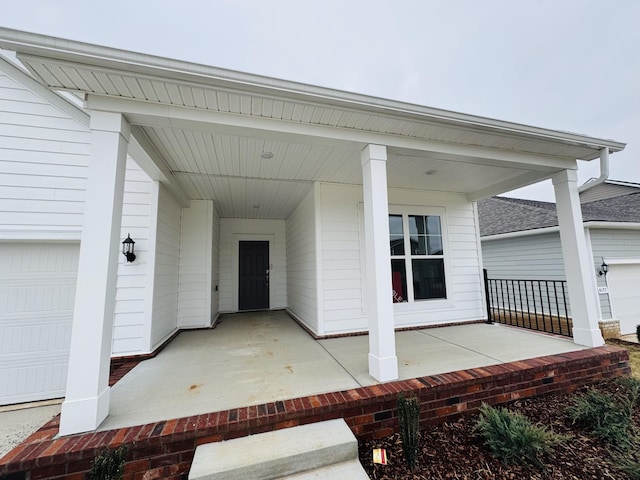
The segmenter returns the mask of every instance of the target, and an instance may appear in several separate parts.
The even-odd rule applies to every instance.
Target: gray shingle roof
[[[500,197],[493,197],[478,202],[479,219],[481,236],[485,236],[550,227],[558,225],[555,203]],[[583,204],[582,209],[583,220],[587,222],[594,221],[640,223],[640,192],[627,195],[604,199]]]

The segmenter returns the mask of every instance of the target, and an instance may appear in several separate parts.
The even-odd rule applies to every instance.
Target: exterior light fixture
[[[271,152],[267,152],[263,151],[260,155],[262,159],[268,160],[274,157],[274,154]]]
[[[605,275],[605,277],[608,271],[608,264],[604,261],[604,257],[602,263],[600,266],[599,274],[600,276]]]
[[[136,254],[135,256],[134,249],[135,241],[131,239],[130,234],[128,234],[127,238],[122,242],[123,248],[122,253],[126,258],[127,262],[133,262],[136,258]]]
[[[436,174],[437,172],[438,171],[434,169],[430,169],[424,172],[427,176],[431,176]]]

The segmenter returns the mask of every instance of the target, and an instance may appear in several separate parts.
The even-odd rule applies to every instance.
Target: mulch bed
[[[508,405],[509,409],[523,414],[533,421],[544,425],[558,433],[572,436],[567,442],[559,447],[551,457],[544,459],[544,468],[515,465],[505,465],[493,457],[475,430],[477,414],[470,414],[454,422],[423,428],[420,435],[420,452],[415,471],[411,472],[407,469],[399,434],[380,439],[360,442],[360,460],[371,479],[381,480],[420,479],[438,480],[443,479],[475,480],[480,479],[542,479],[546,480],[565,479],[587,480],[594,479],[624,479],[628,477],[616,467],[609,447],[578,428],[567,419],[565,412],[573,396],[583,394],[587,386],[571,395],[552,395],[516,401]],[[375,447],[387,449],[388,465],[372,464],[372,451]],[[603,381],[592,387],[604,393],[612,394],[620,387],[613,381]],[[636,406],[634,417],[636,425],[640,425],[640,409]]]

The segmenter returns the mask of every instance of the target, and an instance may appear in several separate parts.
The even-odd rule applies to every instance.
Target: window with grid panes
[[[442,235],[441,217],[437,215],[390,214],[389,218],[390,246],[392,274],[393,302],[397,303],[446,298],[443,240]]]

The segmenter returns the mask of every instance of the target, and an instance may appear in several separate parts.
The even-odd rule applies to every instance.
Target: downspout
[[[604,182],[608,179],[609,173],[609,151],[608,147],[600,149],[600,176],[595,180],[591,182],[587,182],[579,187],[578,192],[581,193],[598,185]]]

